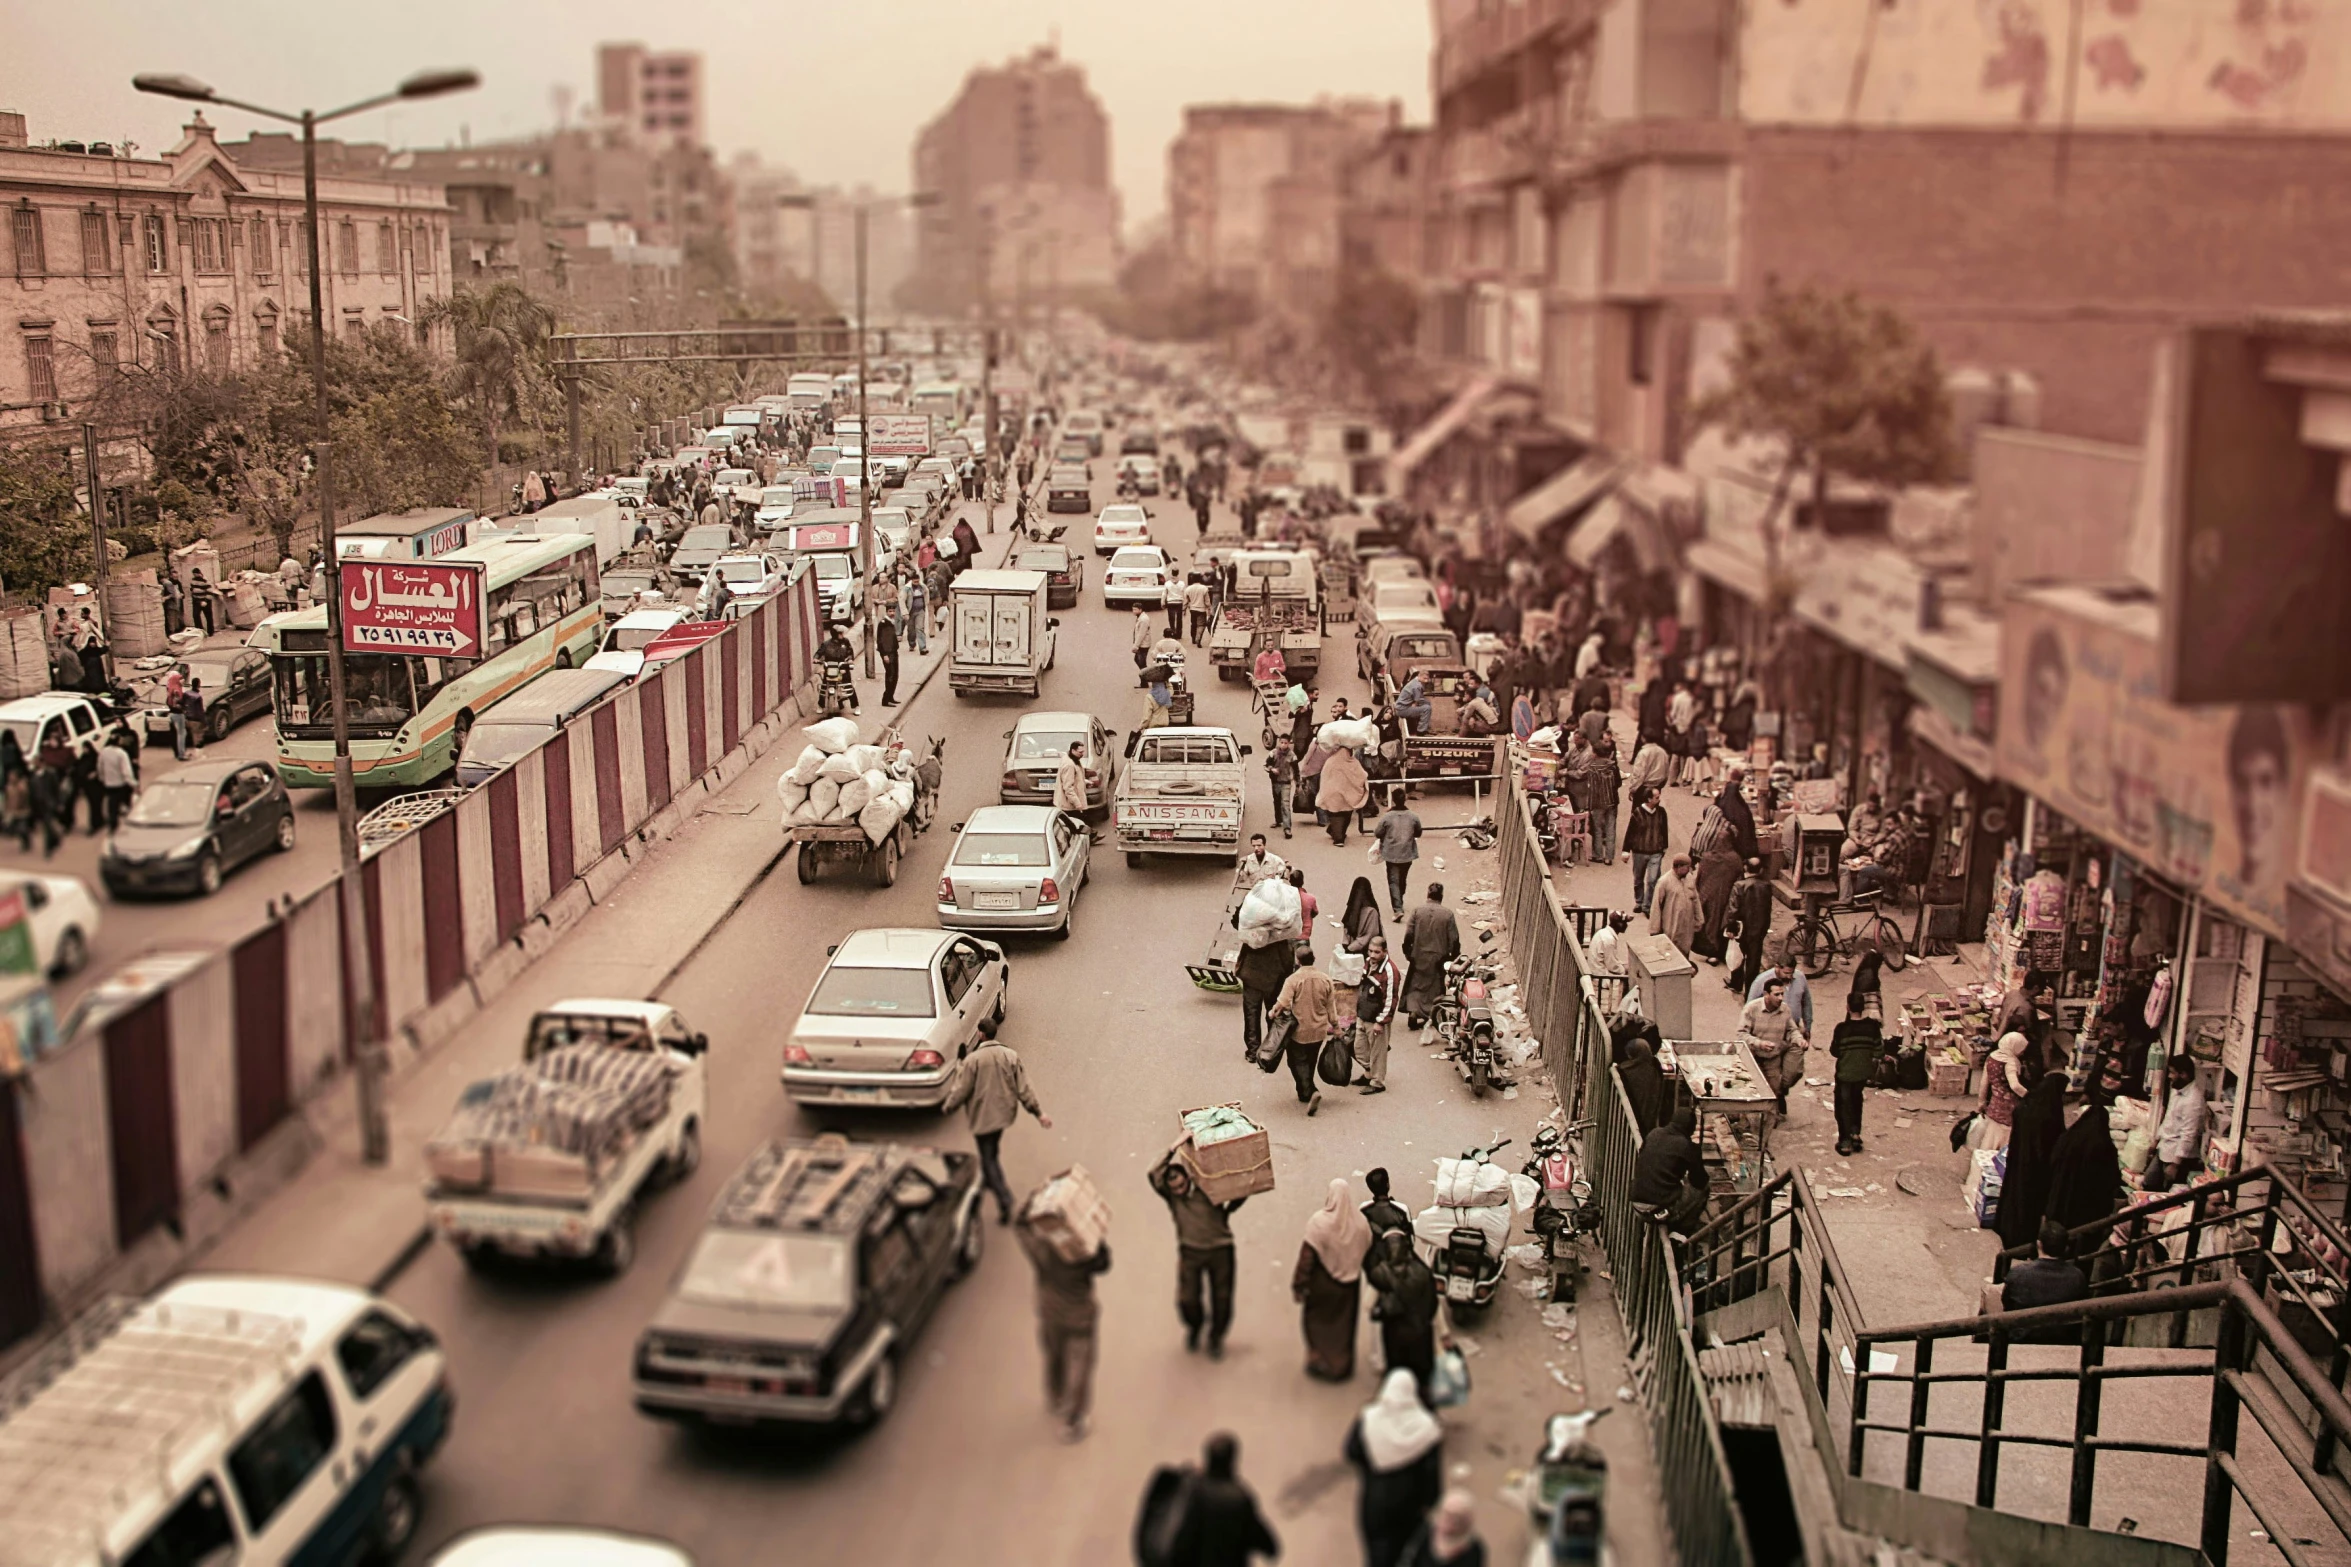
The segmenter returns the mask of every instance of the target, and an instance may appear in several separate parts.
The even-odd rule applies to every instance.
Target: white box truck
[[[508,519],[514,532],[546,535],[577,532],[595,539],[598,567],[603,569],[630,546],[636,519],[615,493],[592,493],[550,503],[537,512]]]
[[[974,569],[955,579],[951,591],[951,659],[948,674],[950,688],[959,699],[968,692],[1011,692],[1034,697],[1040,694],[1042,672],[1052,667],[1058,621],[1048,615],[1046,574],[1039,571]]]

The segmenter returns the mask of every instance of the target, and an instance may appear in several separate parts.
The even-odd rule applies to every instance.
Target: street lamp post
[[[365,1160],[374,1165],[388,1161],[389,1137],[383,1102],[384,1059],[381,1042],[373,1038],[375,977],[358,872],[360,860],[355,779],[351,763],[338,550],[333,517],[323,311],[323,254],[317,196],[316,127],[393,102],[429,98],[478,86],[478,73],[460,68],[413,74],[393,91],[323,113],[308,109],[291,113],[222,97],[211,86],[181,73],[150,73],[133,77],[137,91],[236,109],[302,127],[304,204],[311,321],[309,352],[318,440],[314,448],[322,553],[329,581],[326,646],[334,744],[334,784],[342,874],[339,887],[345,937],[345,971],[351,975],[358,1037],[353,1051]]]

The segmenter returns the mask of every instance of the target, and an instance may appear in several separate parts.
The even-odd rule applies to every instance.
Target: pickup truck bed
[[[1319,665],[1322,628],[1316,608],[1303,597],[1252,601],[1228,600],[1220,609],[1209,635],[1209,654],[1223,680],[1239,679],[1249,665],[1255,639],[1266,630],[1278,631],[1286,668],[1294,675],[1312,673]]]

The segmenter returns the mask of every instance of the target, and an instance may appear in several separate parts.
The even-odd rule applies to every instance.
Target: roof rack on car
[[[770,1142],[758,1149],[720,1198],[715,1221],[727,1227],[830,1230],[862,1214],[871,1197],[887,1182],[891,1162],[885,1149],[853,1145],[835,1135],[805,1143]]]

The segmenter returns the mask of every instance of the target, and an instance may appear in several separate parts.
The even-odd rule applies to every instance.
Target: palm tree
[[[483,290],[463,290],[433,302],[424,313],[428,325],[449,324],[454,330],[456,357],[453,379],[457,390],[472,401],[481,419],[489,466],[497,466],[499,421],[520,416],[523,389],[533,362],[543,362],[558,320],[554,308],[520,283],[504,279]]]

